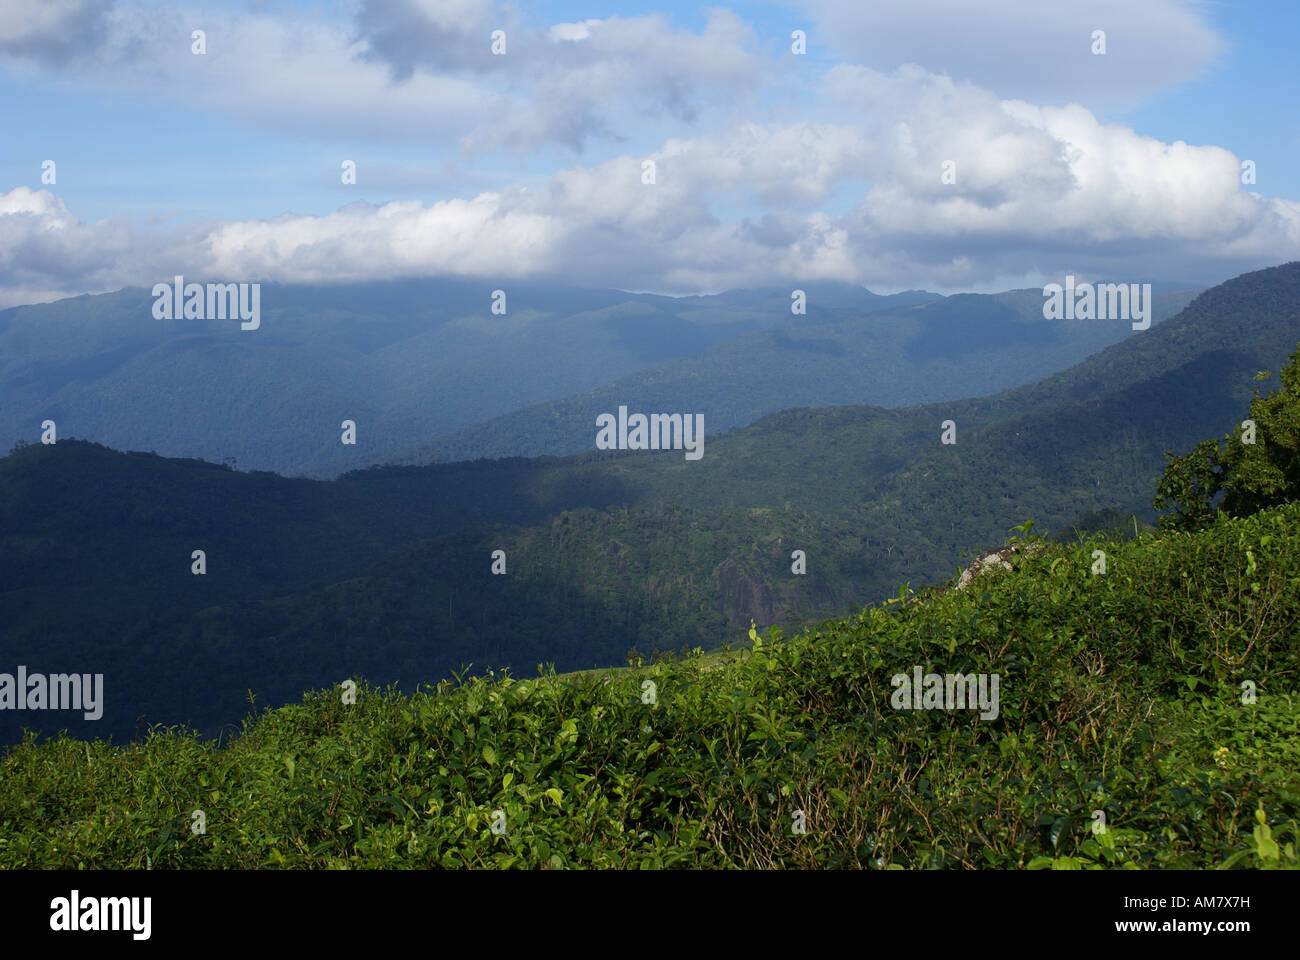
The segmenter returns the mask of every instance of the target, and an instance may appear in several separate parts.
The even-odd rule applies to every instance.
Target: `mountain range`
[[[320,287],[263,284],[260,326],[252,331],[229,319],[155,319],[149,290],[131,289],[0,311],[0,437],[35,440],[48,419],[60,434],[129,450],[233,462],[238,468],[326,478],[376,463],[421,463],[507,456],[562,455],[591,449],[594,417],[622,403],[687,406],[704,414],[709,432],[725,431],[789,407],[863,403],[900,406],[990,393],[1053,373],[1132,333],[1125,321],[1047,322],[1042,317],[1042,294],[1033,291],[947,297],[915,291],[880,297],[863,288],[831,284],[806,287],[806,313],[792,314],[791,291],[766,289],[684,298],[538,285],[509,286],[501,315],[492,314],[492,289],[466,280],[429,280]],[[1157,293],[1153,318],[1157,322],[1186,305],[1191,291]],[[344,420],[354,422],[356,444],[342,443]]]
[[[941,582],[969,555],[1004,540],[1009,528],[1032,519],[1041,531],[1087,525],[1089,516],[1146,516],[1165,453],[1232,430],[1263,370],[1276,371],[1300,341],[1300,263],[1240,276],[1200,294],[1175,316],[1039,381],[984,397],[891,408],[859,405],[786,410],[709,439],[704,459],[689,462],[675,452],[604,452],[412,466],[372,466],[325,482],[74,441],[19,446],[0,462],[1,664],[24,662],[30,670],[104,672],[107,703],[102,721],[6,713],[0,735],[13,740],[21,726],[125,739],[143,723],[186,723],[212,735],[241,716],[251,692],[257,703],[282,703],[350,677],[411,687],[462,670],[507,667],[526,673],[545,661],[567,670],[621,662],[629,652],[717,646],[750,625],[796,625],[863,608],[900,588]],[[193,573],[193,551],[204,550],[205,573]],[[492,572],[502,550],[505,573]],[[794,572],[802,550],[807,573]]]

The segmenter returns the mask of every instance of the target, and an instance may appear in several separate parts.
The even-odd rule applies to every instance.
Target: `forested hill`
[[[510,455],[571,454],[590,447],[590,426],[599,414],[627,403],[638,409],[706,409],[711,430],[728,431],[783,409],[871,403],[895,408],[983,395],[1039,380],[1134,334],[1129,320],[1044,321],[1041,290],[1020,290],[991,295],[954,295],[938,301],[839,319],[823,316],[792,329],[771,329],[735,337],[694,355],[634,372],[584,393],[539,403],[452,432],[402,452],[395,462],[423,463]],[[1152,322],[1157,325],[1181,311],[1195,295],[1191,290],[1155,293]]]
[[[267,284],[260,290],[264,320],[254,332],[222,319],[156,319],[149,290],[136,289],[0,310],[0,438],[36,440],[41,422],[52,418],[63,432],[120,449],[150,450],[172,457],[234,458],[238,467],[326,478],[373,464],[578,453],[590,448],[589,424],[609,400],[707,409],[712,430],[742,426],[778,409],[836,403],[875,403],[896,406],[989,393],[1055,372],[1134,332],[1127,320],[1044,321],[1040,291],[941,297],[916,291],[881,297],[861,287],[829,283],[806,284],[804,313],[792,313],[791,290],[739,290],[708,297],[673,297],[533,284],[510,284],[496,313],[490,288],[469,280],[431,279],[323,286]],[[1153,295],[1152,322],[1158,324],[1186,304],[1190,291],[1161,291]],[[357,444],[338,442],[343,419],[357,423]]]
[[[173,457],[235,458],[240,468],[325,476],[394,459],[395,451],[535,403],[580,393],[630,373],[690,357],[750,332],[873,314],[941,299],[919,291],[880,297],[861,287],[832,284],[809,286],[807,313],[792,318],[787,290],[783,306],[771,290],[737,290],[722,296],[681,298],[543,284],[511,283],[498,302],[491,287],[473,279],[436,278],[317,286],[269,283],[260,285],[260,324],[254,332],[222,318],[156,318],[150,290],[138,288],[0,310],[0,437],[33,439],[41,421],[51,418],[66,432],[120,449],[149,449]],[[338,444],[339,423],[346,417],[361,426],[358,445]],[[1182,296],[1176,293],[1155,296],[1156,317]]]
[[[1094,511],[1147,512],[1166,448],[1180,451],[1235,427],[1263,369],[1277,371],[1300,339],[1300,263],[1238,277],[1202,294],[1182,313],[1042,383],[986,398],[904,409],[849,407],[788,411],[707,442],[701,461],[670,451],[370,469],[329,482],[290,479],[72,442],[18,449],[0,462],[0,666],[105,673],[108,697],[103,721],[81,725],[63,716],[4,713],[2,735],[13,740],[20,724],[122,738],[144,722],[189,722],[210,733],[242,715],[250,688],[262,702],[281,703],[349,676],[412,685],[444,677],[466,664],[531,670],[541,660],[568,669],[620,663],[626,651],[715,645],[749,622],[788,625],[856,610],[910,584],[939,582],[972,552],[1004,541],[1009,527],[1030,519],[1049,532]],[[805,551],[807,574],[792,573],[792,551]],[[944,420],[955,422],[956,444],[940,443]],[[205,550],[206,574],[191,573],[194,550]],[[491,573],[494,550],[505,551],[507,573]]]

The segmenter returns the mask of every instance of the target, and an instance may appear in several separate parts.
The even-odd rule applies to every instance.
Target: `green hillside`
[[[16,740],[22,722],[52,734],[62,725],[83,736],[129,737],[142,722],[188,723],[211,737],[240,717],[249,689],[262,703],[283,704],[344,674],[411,689],[470,665],[528,671],[541,662],[571,671],[622,662],[626,653],[713,646],[750,622],[787,629],[851,612],[911,585],[942,582],[970,555],[1004,540],[1009,528],[1033,518],[1044,531],[1066,530],[1082,518],[1147,516],[1166,450],[1180,450],[1235,427],[1261,369],[1278,370],[1300,337],[1300,263],[1239,277],[1199,296],[1183,313],[1040,384],[982,399],[903,409],[848,407],[788,411],[707,442],[703,460],[687,461],[676,453],[619,453],[364,470],[330,482],[296,480],[72,442],[24,447],[0,461],[0,663],[39,657],[51,670],[100,668],[117,678],[102,721],[0,713],[0,740]],[[957,444],[939,443],[944,419],[957,422]],[[190,573],[194,549],[207,551],[207,574]],[[496,549],[507,554],[507,575],[489,572]],[[793,571],[793,551],[805,551],[806,574]]]
[[[239,735],[217,746],[175,729],[120,748],[68,739],[13,747],[0,762],[0,865],[8,868],[725,867],[772,868],[1183,868],[1300,866],[1295,849],[1300,785],[1300,505],[1291,504],[1190,532],[1149,533],[1125,544],[1099,540],[1049,548],[962,591],[897,601],[799,634],[738,641],[739,653],[569,676],[482,676],[404,696],[362,686],[351,703],[344,684],[302,697],[301,703],[251,717]],[[896,710],[891,678],[918,668],[935,673],[998,674],[998,715],[984,720],[974,710]],[[1096,549],[1106,552],[1107,572],[1096,574]]]
[[[784,638],[781,629],[720,630],[721,651],[645,659],[630,652],[627,667],[568,673],[461,672],[408,696],[372,686],[346,670],[299,703],[250,715],[241,729],[212,742],[183,727],[155,727],[131,745],[30,735],[0,756],[0,866],[11,868],[135,868],[601,867],[967,869],[1300,868],[1300,700],[1300,357],[1298,350],[1278,375],[1282,389],[1252,397],[1243,426],[1170,459],[1154,487],[1161,523],[1122,542],[1099,534],[1066,543],[1014,536],[1009,558],[956,589],[898,590],[895,598]],[[386,608],[365,578],[333,584],[374,624]],[[432,568],[440,554],[416,543],[387,576]],[[258,671],[276,672],[277,646],[296,643],[287,633],[252,650]],[[321,599],[314,607],[281,609],[287,629],[330,607]],[[505,608],[517,614],[543,595],[535,586]],[[606,565],[620,569],[631,548],[611,542]],[[575,533],[561,517],[548,532],[557,544]],[[203,678],[213,688],[227,683],[214,659]],[[148,679],[164,689],[176,675],[155,668]],[[679,573],[660,556],[654,566],[661,576]],[[303,643],[313,657],[339,652]]]

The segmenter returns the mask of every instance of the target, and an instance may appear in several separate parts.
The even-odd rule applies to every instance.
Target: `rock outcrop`
[[[1043,547],[1039,544],[1032,543],[1028,544],[1011,544],[985,552],[976,557],[962,573],[954,589],[960,590],[969,585],[975,578],[992,569],[1013,569],[1012,558],[1016,556],[1031,556],[1043,552]]]

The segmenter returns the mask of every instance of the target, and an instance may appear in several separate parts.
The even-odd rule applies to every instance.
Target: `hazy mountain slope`
[[[54,419],[61,433],[114,446],[218,461],[232,456],[240,467],[328,477],[377,462],[428,461],[432,454],[405,455],[437,436],[472,430],[472,443],[442,443],[437,459],[566,452],[590,449],[590,406],[626,395],[650,403],[692,403],[707,411],[710,429],[726,429],[789,406],[871,401],[896,405],[963,393],[979,394],[1058,369],[1118,336],[1123,324],[1076,326],[1059,344],[1042,335],[1040,297],[1009,307],[1017,296],[948,298],[959,307],[929,311],[918,327],[907,318],[916,307],[950,302],[916,291],[883,298],[861,288],[824,284],[809,287],[807,315],[791,315],[789,290],[759,290],[686,298],[509,284],[506,316],[489,314],[489,289],[461,281],[413,281],[333,287],[263,285],[261,328],[243,332],[236,321],[154,320],[148,291],[135,290],[0,311],[0,430],[34,441],[44,420]],[[994,352],[977,351],[978,363],[951,354],[952,347],[982,341],[996,346]],[[591,390],[603,391],[570,413],[535,407],[539,402],[565,404]],[[343,420],[357,423],[356,445],[340,443]],[[521,420],[479,429],[478,424],[524,410]],[[1158,300],[1158,312],[1178,302],[1175,295]],[[1005,314],[998,324],[987,315],[995,308]],[[623,379],[646,370],[644,383]]]
[[[770,413],[797,407],[863,404],[899,407],[986,395],[1041,379],[1134,334],[1129,321],[1095,320],[1044,321],[1041,291],[1026,290],[994,295],[960,295],[870,316],[752,333],[730,339],[702,353],[634,373],[581,395],[537,404],[455,432],[400,453],[397,462],[420,463],[489,457],[576,453],[593,448],[595,416],[627,404],[630,411],[703,412],[709,432],[723,432],[746,425]],[[1156,293],[1152,322],[1156,325],[1186,306],[1195,294],[1189,290]]]
[[[461,281],[414,281],[326,288],[263,284],[260,328],[244,332],[234,320],[156,320],[149,291],[137,289],[0,311],[0,430],[14,439],[37,439],[43,419],[54,419],[62,436],[76,436],[127,449],[151,449],[170,456],[233,457],[245,468],[333,474],[387,459],[384,453],[543,400],[571,395],[644,367],[692,355],[731,337],[772,325],[788,325],[789,313],[772,315],[767,293],[740,291],[718,310],[696,298],[685,304],[658,295],[508,284],[506,316],[490,314],[490,288]],[[344,419],[357,421],[357,445],[339,443]],[[899,301],[861,291],[858,301],[886,307]],[[809,320],[828,317],[828,309],[814,300]],[[828,299],[851,300],[855,297],[831,289]]]

